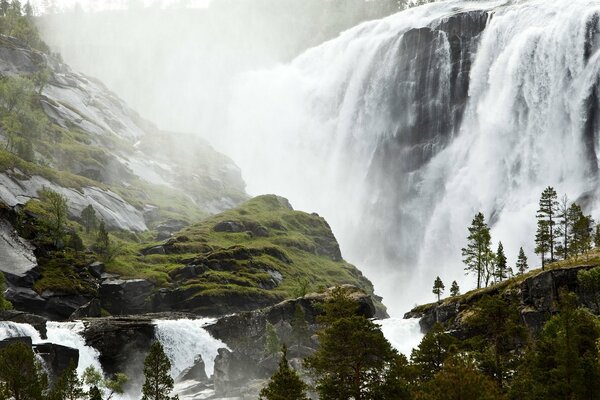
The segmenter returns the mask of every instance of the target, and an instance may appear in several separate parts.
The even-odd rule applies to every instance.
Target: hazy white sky
[[[37,13],[43,13],[50,4],[54,4],[58,11],[71,9],[78,4],[86,11],[96,11],[108,9],[125,9],[131,7],[137,7],[141,6],[150,7],[192,7],[196,8],[203,7],[207,7],[211,0],[30,0]]]

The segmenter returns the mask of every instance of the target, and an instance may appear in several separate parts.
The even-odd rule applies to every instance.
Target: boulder
[[[89,265],[88,268],[89,273],[95,278],[97,279],[101,279],[105,271],[105,264],[99,261],[96,261]]]
[[[32,341],[31,337],[27,336],[22,336],[20,337],[13,337],[4,339],[0,341],[0,349],[2,349],[13,344],[18,343],[22,343],[29,347],[33,346],[32,345]]]
[[[235,221],[224,221],[216,224],[212,229],[216,232],[225,232],[236,233],[243,232],[247,230],[245,225],[241,222]]]
[[[79,360],[79,351],[76,349],[52,343],[41,343],[33,346],[35,351],[44,361],[44,365],[48,373],[50,382],[54,382],[61,376],[71,363],[77,367]]]
[[[99,358],[104,370],[108,374],[131,371],[136,374],[142,371],[144,358],[152,342],[155,338],[154,334],[155,330],[151,317],[109,317],[84,320],[85,329],[82,334],[87,344],[98,350],[100,354]]]
[[[230,395],[232,389],[243,387],[251,380],[256,378],[255,374],[256,370],[256,362],[252,359],[240,353],[235,353],[223,348],[218,350],[218,354],[215,360],[213,380],[215,392],[216,396],[226,396]]]
[[[176,382],[191,380],[199,382],[207,382],[208,378],[205,371],[205,364],[201,356],[197,356],[194,362],[193,366],[190,367],[181,372],[177,378],[176,377]]]
[[[146,313],[152,311],[151,296],[154,290],[154,285],[150,282],[144,279],[123,280],[111,278],[103,281],[100,287],[100,298],[102,307],[112,314],[117,315],[137,314]]]
[[[71,320],[76,320],[86,318],[100,317],[102,309],[101,304],[99,299],[92,299],[90,302],[82,306],[73,312],[69,318]]]
[[[47,319],[44,317],[15,310],[0,311],[0,320],[3,321],[12,321],[12,322],[28,324],[34,327],[40,334],[41,338],[46,338],[47,333],[46,328]]]

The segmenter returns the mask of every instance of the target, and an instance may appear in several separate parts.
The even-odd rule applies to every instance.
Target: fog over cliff
[[[138,109],[165,128],[198,132],[235,159],[241,168],[251,194],[273,192],[288,197],[297,208],[319,212],[330,222],[346,257],[365,271],[394,313],[401,313],[412,303],[428,299],[434,275],[471,286],[471,280],[463,277],[460,253],[473,213],[482,210],[491,222],[494,245],[501,239],[512,263],[520,246],[524,246],[534,266],[533,243],[536,204],[540,191],[550,184],[573,199],[584,200],[585,210],[596,217],[598,156],[598,71],[600,64],[597,35],[600,6],[596,1],[449,1],[419,7],[337,33],[363,20],[382,16],[390,11],[347,6],[327,14],[296,2],[294,11],[271,2],[214,2],[207,10],[145,10],[87,14],[77,13],[44,16],[40,23],[46,39],[76,68],[100,78]]]

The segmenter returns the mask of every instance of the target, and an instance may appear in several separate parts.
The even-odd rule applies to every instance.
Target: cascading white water
[[[598,128],[598,95],[596,87],[600,65],[598,22],[600,3],[596,0],[463,1],[451,0],[412,9],[381,20],[362,24],[305,53],[287,65],[241,75],[234,84],[228,129],[221,145],[241,167],[250,193],[274,192],[288,197],[297,208],[318,212],[330,222],[346,258],[364,270],[395,315],[417,302],[432,300],[428,291],[436,274],[446,282],[457,280],[464,289],[472,287],[472,280],[464,278],[460,254],[473,215],[480,210],[490,219],[494,241],[502,240],[511,262],[522,245],[534,266],[533,244],[536,204],[542,189],[549,184],[572,199],[587,198],[586,211],[597,212]]]
[[[8,338],[23,337],[30,337],[33,343],[40,343],[42,340],[38,331],[32,326],[28,324],[22,323],[17,323],[9,321],[0,321],[0,341]]]
[[[156,320],[153,322],[156,327],[155,333],[156,337],[162,345],[172,364],[171,371],[173,377],[175,378],[183,371],[187,368],[193,366],[195,360],[198,355],[202,356],[205,366],[205,372],[209,378],[213,373],[215,359],[218,353],[218,349],[228,347],[222,342],[212,337],[204,327],[209,324],[214,322],[214,319],[202,319]]]
[[[85,339],[80,335],[84,328],[83,322],[47,322],[46,326],[47,334],[47,339],[43,340],[37,330],[32,326],[28,324],[11,322],[12,321],[0,321],[0,340],[17,337],[30,337],[33,344],[48,343],[56,344],[73,348],[79,350],[79,362],[77,367],[77,371],[80,376],[87,367],[92,366],[102,372],[102,368],[98,360],[99,354],[97,350],[85,344]]]
[[[99,361],[99,352],[91,346],[87,346],[84,339],[81,334],[85,328],[83,322],[78,321],[74,322],[47,322],[47,332],[48,342],[74,348],[79,351],[79,362],[77,368],[77,373],[81,376],[87,367],[93,366],[97,371],[103,371],[102,367]]]
[[[419,345],[424,335],[421,331],[418,318],[414,319],[389,318],[378,322],[381,326],[381,330],[386,338],[397,351],[409,358],[413,349]]]

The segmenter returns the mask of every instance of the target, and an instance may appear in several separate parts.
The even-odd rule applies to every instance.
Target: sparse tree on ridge
[[[468,242],[466,247],[462,249],[463,262],[466,264],[465,271],[468,273],[474,273],[477,277],[477,289],[481,288],[485,273],[485,269],[489,262],[489,258],[492,253],[490,246],[491,239],[489,226],[485,223],[484,215],[480,211],[474,218],[470,227],[468,228],[469,234],[467,238]]]
[[[535,253],[541,256],[542,270],[544,270],[546,262],[546,255],[549,251],[549,247],[548,243],[550,235],[547,221],[542,220],[538,220],[537,231],[536,230],[535,242],[536,246],[535,249]]]
[[[545,253],[549,251],[551,262],[555,261],[555,257],[556,227],[555,228],[559,205],[555,189],[549,186],[542,192],[537,213],[539,238],[536,235],[536,241],[539,248],[540,254],[542,254],[543,263],[542,267],[544,266],[545,258]]]
[[[569,248],[570,224],[569,223],[569,202],[568,198],[565,194],[558,203],[557,212],[558,225],[557,230],[557,236],[562,236],[562,242],[557,246],[556,251],[558,255],[562,256],[563,260],[568,258]]]
[[[445,287],[442,281],[439,276],[435,279],[432,292],[437,296],[437,301],[440,302],[440,297],[444,291]]]
[[[451,296],[454,297],[460,295],[460,290],[459,286],[456,281],[453,281],[451,285],[450,292]]]
[[[600,248],[600,224],[598,224],[595,226],[594,243],[595,248]]]
[[[522,275],[528,269],[527,258],[522,247],[521,247],[519,251],[519,252],[516,265],[517,273],[518,275]]]
[[[573,230],[572,231],[573,235],[571,240],[572,244],[573,252],[575,256],[586,253],[592,249],[592,234],[593,226],[594,222],[591,216],[586,216],[582,213],[580,213],[573,226]]]
[[[507,259],[503,247],[502,242],[499,243],[496,255],[495,271],[494,277],[497,282],[501,282],[506,279],[509,275],[509,269],[507,265]]]
[[[81,218],[84,228],[85,226],[86,234],[96,230],[98,223],[98,218],[96,217],[96,213],[92,205],[89,205],[81,211]]]

